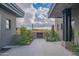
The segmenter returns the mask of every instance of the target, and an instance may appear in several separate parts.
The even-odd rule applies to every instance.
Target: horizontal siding
[[[16,16],[2,9],[0,9],[1,19],[1,31],[0,31],[1,33],[0,37],[1,35],[0,43],[0,47],[2,47],[6,45],[12,43],[10,42],[14,40],[12,39],[13,37],[16,33]],[[9,30],[6,29],[6,20],[7,18],[11,20],[11,29]]]

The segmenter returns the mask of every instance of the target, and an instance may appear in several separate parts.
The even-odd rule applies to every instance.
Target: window
[[[7,30],[11,29],[11,21],[12,20],[8,19],[6,21],[6,29],[9,29]]]
[[[54,25],[52,25],[52,29],[54,30]]]
[[[37,32],[37,38],[43,38],[43,33],[39,32]]]
[[[63,28],[63,24],[61,22],[61,31]]]
[[[57,24],[57,29],[59,32],[59,24]]]

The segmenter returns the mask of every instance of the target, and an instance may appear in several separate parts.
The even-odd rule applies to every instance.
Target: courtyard
[[[55,3],[44,3],[46,4],[38,3],[30,3],[32,4],[27,3],[23,4],[24,3],[15,3],[17,4],[11,3],[13,4],[9,3],[1,3],[0,6],[1,7],[0,12],[0,55],[3,56],[66,56],[79,55],[79,28],[78,24],[79,26],[78,13],[77,15],[79,8],[77,8],[79,5],[79,4],[65,3],[67,4],[63,3],[64,4],[58,3],[59,4]],[[62,12],[63,10],[63,14]],[[8,34],[10,35],[7,35]]]
[[[73,54],[62,46],[61,44],[62,42],[61,41],[55,42],[48,42],[44,39],[36,39],[30,44],[32,45],[19,46],[15,46],[13,47],[9,50],[1,54],[3,56],[72,56]]]

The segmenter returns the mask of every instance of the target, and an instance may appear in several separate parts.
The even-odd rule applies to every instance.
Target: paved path
[[[13,48],[6,52],[1,55],[6,55],[9,56],[7,55],[12,56],[68,56],[72,55],[71,52],[70,52],[63,47],[61,46],[61,42],[47,42],[43,39],[35,39],[32,43],[31,45],[27,46],[18,46],[14,48]]]

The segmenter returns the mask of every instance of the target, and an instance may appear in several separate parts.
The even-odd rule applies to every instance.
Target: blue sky
[[[37,9],[41,8],[39,7],[45,8],[49,8],[50,4],[48,3],[33,3],[33,7]]]
[[[40,22],[41,20],[44,20],[45,17],[47,17],[47,13],[44,13],[45,11],[44,10],[48,10],[50,6],[50,4],[49,3],[34,3],[32,4],[33,8],[35,8],[38,12],[36,12],[35,16],[37,18],[38,21],[40,19]],[[41,15],[40,11],[43,11]],[[37,10],[40,10],[40,11]],[[41,10],[40,9],[41,9]]]

